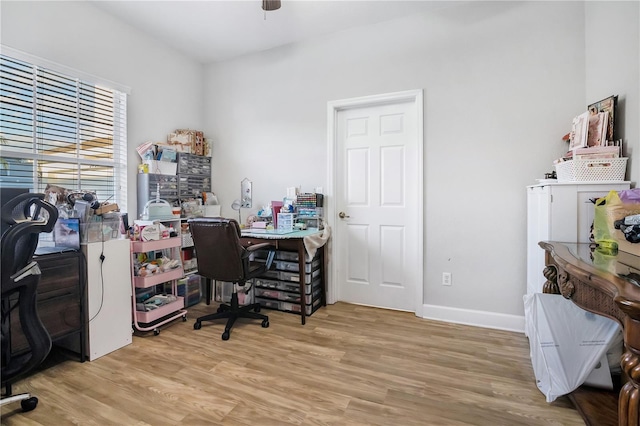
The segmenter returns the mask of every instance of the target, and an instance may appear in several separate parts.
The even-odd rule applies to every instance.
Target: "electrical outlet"
[[[445,286],[451,286],[452,284],[452,276],[450,272],[443,272],[442,277],[442,285]]]

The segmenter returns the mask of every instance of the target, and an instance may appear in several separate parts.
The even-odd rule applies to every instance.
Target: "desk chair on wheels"
[[[6,389],[6,397],[0,401],[0,406],[20,400],[23,411],[29,411],[36,408],[39,399],[29,393],[11,396],[11,385],[34,368],[41,364],[51,349],[51,338],[40,320],[37,310],[36,292],[40,281],[40,271],[37,262],[33,261],[33,255],[38,244],[38,234],[52,231],[58,216],[58,211],[54,206],[44,200],[44,194],[27,193],[19,195],[3,205],[0,214],[4,230],[1,239],[1,279],[0,283],[1,287],[1,386]],[[27,353],[13,354],[11,347],[11,329],[17,329],[16,324],[12,327],[11,320],[19,320],[19,326],[29,345]],[[17,308],[18,316],[10,314]]]
[[[237,286],[244,287],[247,281],[262,274],[270,268],[276,250],[270,250],[266,262],[251,262],[250,257],[256,250],[268,248],[272,245],[268,243],[257,244],[246,248],[242,246],[240,240],[241,232],[237,220],[219,218],[193,218],[188,221],[196,252],[198,267],[198,274],[212,281],[232,282],[234,286],[230,304],[223,304],[219,306],[217,312],[197,318],[193,328],[196,330],[200,329],[202,321],[221,319],[228,319],[221,340],[228,340],[232,326],[238,318],[261,319],[263,329],[269,326],[268,316],[259,313],[261,304],[256,303],[243,306],[239,306],[237,291]]]

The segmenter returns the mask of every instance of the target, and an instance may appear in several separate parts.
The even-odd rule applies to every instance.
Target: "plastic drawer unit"
[[[253,280],[255,302],[266,308],[295,313],[301,313],[303,305],[306,315],[310,315],[322,305],[324,296],[324,291],[321,273],[321,259],[318,255],[310,261],[304,263],[304,276],[302,280],[303,300],[301,300],[300,266],[297,252],[277,251],[271,270],[267,271],[261,276]],[[262,259],[263,253],[256,253],[257,259]]]

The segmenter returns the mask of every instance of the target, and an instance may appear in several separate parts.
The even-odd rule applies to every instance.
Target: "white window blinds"
[[[126,177],[127,156],[126,151],[126,94],[112,89],[88,83],[76,78],[0,54],[0,186],[28,188],[36,192],[44,192],[47,184],[58,185],[71,190],[95,191],[99,201],[110,200],[125,208],[127,204],[126,190],[127,186]]]

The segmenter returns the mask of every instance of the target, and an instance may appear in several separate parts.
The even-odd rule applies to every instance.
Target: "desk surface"
[[[268,239],[294,239],[301,238],[323,232],[322,231],[314,228],[312,229],[303,230],[290,232],[286,231],[255,229],[241,229],[241,237],[246,237]]]
[[[582,243],[562,243],[575,258],[601,271],[610,273],[636,286],[640,286],[640,257],[634,255],[626,252],[618,251],[613,252],[594,247],[590,244]]]
[[[558,280],[558,287],[556,291],[571,299],[580,306],[586,309],[609,317],[620,322],[624,326],[626,315],[640,321],[640,257],[624,252],[618,251],[615,255],[594,248],[589,244],[581,244],[550,242],[541,242],[540,246],[547,251],[556,263],[572,277],[576,278],[575,284],[565,276]],[[576,290],[576,282],[583,283],[597,293]]]

